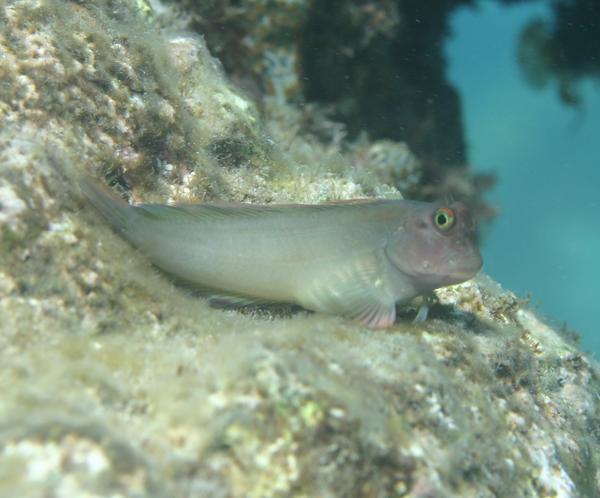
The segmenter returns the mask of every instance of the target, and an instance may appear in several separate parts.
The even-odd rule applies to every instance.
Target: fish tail
[[[83,194],[98,211],[104,216],[114,229],[124,234],[128,232],[133,223],[135,216],[134,208],[96,180],[86,174],[82,174],[79,179],[79,185]]]
[[[55,150],[47,149],[46,155],[51,165],[69,182],[74,185],[85,198],[104,216],[114,229],[125,234],[134,224],[136,216],[135,209],[90,175],[79,167],[75,166],[65,154],[59,155]]]

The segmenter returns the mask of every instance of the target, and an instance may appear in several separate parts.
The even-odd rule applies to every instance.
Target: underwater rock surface
[[[450,16],[460,5],[472,5],[474,0],[385,1],[343,0],[313,2],[306,0],[284,1],[250,0],[242,3],[225,0],[202,2],[191,0],[166,0],[186,19],[186,26],[202,34],[211,52],[221,60],[229,76],[267,110],[278,109],[289,116],[291,110],[302,111],[304,128],[310,129],[321,139],[335,142],[343,138],[346,146],[366,136],[379,141],[406,141],[419,159],[420,177],[426,181],[416,183],[397,178],[398,185],[405,195],[431,200],[442,198],[467,198],[477,206],[476,217],[488,221],[497,211],[483,199],[482,194],[495,182],[494,175],[475,173],[469,168],[458,93],[446,75],[447,62],[443,47],[450,32]]]
[[[92,2],[17,0],[0,2],[0,472],[0,496],[117,497],[262,497],[295,496],[444,497],[597,496],[600,491],[600,383],[598,366],[580,352],[567,336],[542,321],[519,300],[485,277],[436,292],[439,302],[423,325],[402,321],[388,331],[371,331],[339,318],[310,314],[245,313],[212,309],[188,290],[176,287],[114,233],[80,197],[76,186],[53,168],[47,156],[64,157],[112,184],[123,195],[137,201],[231,200],[265,202],[315,202],[365,196],[398,197],[399,182],[419,182],[419,164],[404,143],[366,140],[341,148],[344,137],[316,109],[309,127],[304,113],[286,103],[264,111],[229,82],[199,36],[169,30],[168,12],[159,20],[144,2],[107,0]],[[327,128],[331,141],[324,141],[314,128]]]

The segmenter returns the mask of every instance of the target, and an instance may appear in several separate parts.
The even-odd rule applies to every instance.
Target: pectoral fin
[[[365,302],[363,309],[356,311],[349,312],[346,317],[355,321],[357,321],[370,328],[377,329],[381,329],[390,327],[395,323],[396,312],[395,303],[386,303],[374,301],[372,302]]]
[[[306,291],[300,301],[305,307],[330,314],[339,314],[363,324],[371,328],[385,328],[390,326],[394,323],[396,314],[394,299],[386,292],[377,255],[374,253],[357,257],[348,263],[319,276]]]

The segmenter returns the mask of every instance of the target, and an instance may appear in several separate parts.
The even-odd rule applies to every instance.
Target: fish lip
[[[482,264],[474,272],[472,269],[466,270],[461,270],[453,272],[449,275],[450,278],[457,281],[456,283],[464,282],[473,278],[482,270]]]
[[[461,268],[456,268],[454,271],[450,272],[449,277],[457,280],[457,283],[463,282],[471,279],[477,275],[481,271],[483,267],[483,259],[479,253],[478,264],[467,267]]]
[[[415,288],[432,289],[453,285],[464,282],[473,278],[483,269],[483,259],[480,255],[477,267],[474,265],[467,268],[457,268],[450,272],[444,274],[445,278],[443,280],[439,278],[439,274],[426,273],[417,271],[413,272],[409,272],[399,267],[389,256],[386,251],[386,258],[395,270],[410,280]]]

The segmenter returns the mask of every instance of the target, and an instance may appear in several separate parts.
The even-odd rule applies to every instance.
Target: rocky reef
[[[198,12],[175,6],[131,0],[66,1],[52,0],[7,0],[0,2],[0,428],[0,496],[110,497],[518,497],[522,496],[591,497],[600,494],[600,382],[598,365],[580,352],[570,335],[544,322],[521,301],[484,276],[438,292],[428,320],[418,325],[405,318],[387,331],[371,331],[342,319],[300,312],[214,310],[187,289],[174,285],[107,227],[79,195],[77,185],[54,166],[62,158],[100,178],[122,196],[133,201],[199,201],[217,199],[251,202],[313,202],[360,197],[398,197],[401,191],[428,193],[426,169],[404,141],[365,135],[350,138],[345,127],[331,117],[324,105],[307,103],[290,89],[235,84],[198,33]],[[475,182],[465,173],[460,183],[467,198]],[[303,2],[280,2],[302,11]],[[214,2],[216,12],[234,4]],[[277,48],[277,36],[264,37]]]
[[[422,182],[400,184],[404,194],[430,199],[447,196],[467,198],[477,207],[478,217],[488,220],[495,212],[481,198],[481,192],[494,183],[491,175],[475,174],[466,168],[467,156],[458,94],[445,75],[446,67],[443,43],[449,32],[449,16],[457,6],[473,4],[472,0],[393,1],[335,0],[318,2],[253,0],[241,6],[231,1],[202,2],[171,0],[188,20],[189,26],[203,34],[210,49],[223,63],[229,77],[248,92],[268,113],[275,107],[289,114],[291,108],[302,109],[306,128],[322,139],[339,140],[341,131],[346,146],[366,135],[373,140],[391,140],[408,143],[419,159]],[[326,125],[332,120],[338,124],[334,128]]]

